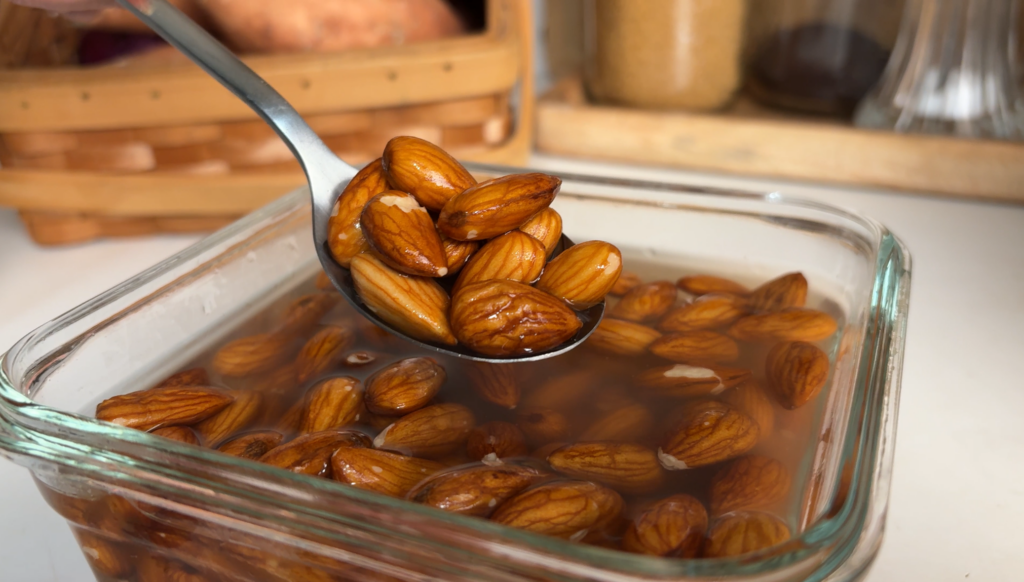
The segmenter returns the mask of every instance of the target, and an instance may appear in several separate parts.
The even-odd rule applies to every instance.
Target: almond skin
[[[251,460],[257,460],[282,442],[283,434],[273,431],[260,431],[243,434],[232,438],[226,441],[217,448],[218,451],[229,455]]]
[[[185,426],[168,426],[154,429],[150,433],[156,435],[183,443],[199,446],[201,441],[192,428]]]
[[[449,298],[447,294],[433,279],[408,276],[393,270],[378,259],[364,253],[352,259],[351,271],[357,292],[368,308],[389,324],[410,336],[424,341],[452,345],[458,343],[448,323]]]
[[[280,333],[284,335],[305,335],[318,324],[321,319],[340,301],[340,295],[335,292],[331,293],[319,292],[300,297],[291,302],[283,312],[281,324],[279,328]]]
[[[471,411],[463,405],[451,403],[429,406],[400,418],[382,431],[374,440],[375,448],[395,451],[415,456],[434,457],[444,456],[464,446],[475,423],[474,417]]]
[[[382,158],[383,168],[387,175],[388,182],[397,190],[411,194],[427,209],[435,211],[440,210],[450,199],[476,184],[476,180],[457,160],[437,146],[420,138],[408,136],[399,136],[390,140],[386,146]]]
[[[708,514],[702,504],[694,497],[682,493],[661,500],[648,507],[632,521],[623,538],[622,544],[624,550],[636,553],[667,557],[694,558],[699,556],[708,524]]]
[[[637,403],[633,403],[610,411],[604,416],[599,418],[585,431],[579,437],[579,441],[600,441],[633,442],[643,441],[649,434],[654,424],[654,418],[647,406]]]
[[[441,211],[437,224],[438,231],[449,238],[465,241],[488,239],[520,227],[529,219],[550,205],[561,186],[561,179],[540,172],[505,176],[477,184],[447,201]]]
[[[542,242],[548,257],[554,251],[560,241],[562,232],[562,218],[556,211],[550,208],[546,208],[532,217],[518,229]]]
[[[765,283],[754,290],[749,297],[749,307],[756,312],[773,312],[792,307],[804,307],[808,289],[807,279],[799,272],[786,274]]]
[[[759,425],[761,439],[765,438],[773,433],[775,421],[775,406],[760,382],[755,379],[751,378],[745,381],[735,388],[727,391],[721,397],[722,401],[748,415]]]
[[[339,449],[345,447],[366,447],[370,445],[370,439],[362,433],[351,430],[329,430],[304,435],[282,445],[277,446],[258,459],[261,462],[297,473],[315,476],[329,477],[331,473],[331,456]]]
[[[399,416],[421,409],[429,403],[437,394],[448,377],[444,369],[433,358],[420,357],[404,359],[386,366],[368,378],[366,382],[365,403],[367,408],[375,414]]]
[[[642,279],[637,274],[630,272],[622,271],[615,283],[609,291],[609,294],[616,296],[622,296],[635,287],[643,283]]]
[[[664,332],[678,332],[713,329],[729,325],[747,313],[745,300],[735,295],[714,293],[700,296],[690,303],[673,309],[666,314],[658,323],[658,329]]]
[[[508,409],[513,409],[518,405],[520,398],[520,389],[515,377],[513,365],[494,364],[483,362],[467,362],[466,373],[470,382],[470,386],[483,400]]]
[[[168,377],[153,387],[199,386],[209,386],[210,382],[208,373],[204,368],[198,367],[196,368],[188,369],[174,374]]]
[[[548,294],[523,284],[510,281],[486,281],[466,285],[454,296],[451,308],[451,326],[459,342],[479,353],[496,357],[541,353],[557,347],[572,338],[582,325],[577,315],[560,300]]]
[[[371,198],[389,189],[381,159],[377,159],[363,168],[353,177],[340,196],[333,209],[328,225],[327,241],[332,255],[341,267],[348,267],[352,258],[359,254],[369,250],[369,245],[365,238],[360,225],[360,218],[364,207]]]
[[[742,285],[731,280],[725,278],[708,275],[692,275],[680,278],[676,283],[678,288],[692,295],[699,296],[711,293],[726,293],[741,296],[745,296],[750,293],[749,289]]]
[[[296,370],[298,383],[304,383],[318,376],[340,362],[345,353],[355,342],[355,333],[350,327],[330,325],[323,328],[306,342],[296,358]]]
[[[446,258],[446,262],[448,270],[448,275],[453,275],[459,273],[472,256],[478,249],[480,245],[477,241],[458,241],[442,236],[441,238]]]
[[[247,390],[233,390],[228,393],[234,398],[233,402],[216,414],[196,424],[195,429],[210,446],[215,446],[229,436],[247,427],[260,417],[263,400],[262,395],[258,392]]]
[[[800,341],[811,342],[823,340],[833,335],[839,327],[836,320],[826,313],[812,309],[800,308],[787,308],[780,311],[746,316],[733,323],[728,330],[728,335],[741,341],[758,342]]]
[[[648,369],[638,374],[635,378],[637,385],[645,389],[644,391],[653,395],[680,398],[691,398],[718,394],[736,386],[751,377],[751,371],[743,369],[720,366],[695,366],[684,364],[676,364]]]
[[[313,386],[308,394],[299,427],[300,435],[340,428],[358,421],[363,402],[363,387],[359,381],[352,377],[345,376],[324,379]]]
[[[621,252],[613,245],[600,241],[588,241],[573,246],[563,252],[549,263],[537,284],[537,288],[563,300],[575,309],[585,309],[601,302],[619,277],[622,266]]]
[[[403,192],[386,191],[371,198],[364,207],[360,221],[364,234],[370,245],[385,264],[404,274],[427,277],[441,277],[448,274],[447,258],[443,244],[426,209],[418,203],[414,197]]]
[[[589,346],[601,352],[617,355],[636,356],[646,353],[648,347],[663,334],[656,330],[638,323],[606,317],[602,319],[598,326],[585,343]]]
[[[418,483],[444,468],[440,463],[385,451],[353,447],[336,450],[331,460],[333,479],[363,489],[395,497],[405,497],[408,491]]]
[[[667,312],[675,302],[678,296],[676,287],[667,281],[658,281],[650,283],[638,285],[629,290],[616,304],[609,309],[607,315],[611,317],[637,322],[646,322],[656,320]]]
[[[481,465],[435,475],[415,486],[408,494],[408,499],[429,506],[444,510],[449,512],[486,518],[492,514],[496,508],[531,485],[544,478],[544,474],[537,470],[528,467],[512,465],[491,466]]]
[[[654,355],[679,363],[728,363],[736,361],[739,357],[739,347],[735,341],[728,336],[712,331],[703,330],[701,331],[669,333],[652,342],[648,349]]]
[[[569,422],[565,415],[555,410],[546,408],[525,408],[516,416],[516,424],[523,432],[531,445],[537,446],[552,442],[566,440],[569,434]]]
[[[572,540],[577,536],[584,535],[586,531],[598,529],[619,517],[624,504],[618,493],[606,487],[585,481],[556,481],[528,489],[502,504],[491,516],[491,521],[520,529]]]
[[[759,427],[749,416],[722,403],[708,400],[696,402],[688,406],[658,450],[658,455],[662,465],[668,470],[680,470],[713,464],[737,457],[747,452],[757,444],[759,437]]]
[[[777,401],[787,409],[799,408],[815,398],[824,386],[828,378],[830,366],[828,357],[823,351],[812,344],[804,342],[785,342],[775,346],[768,354],[765,366],[765,375]]]
[[[255,335],[239,338],[224,345],[215,353],[211,364],[214,371],[223,376],[234,377],[242,377],[269,371],[281,364],[289,355],[290,337],[281,334],[267,333],[262,333]]]
[[[530,392],[524,397],[522,402],[523,406],[531,408],[549,408],[565,413],[580,409],[592,400],[591,395],[597,385],[602,380],[600,374],[592,370],[582,369],[548,378],[538,385],[534,386]]]
[[[570,477],[601,482],[621,492],[639,494],[652,492],[663,483],[664,473],[654,451],[639,445],[623,443],[595,442],[579,442],[556,450],[548,456],[547,461],[554,470]]]
[[[716,521],[708,532],[702,555],[711,558],[737,556],[768,548],[788,540],[791,536],[789,529],[782,520],[770,514],[759,512],[735,512],[726,515]]]
[[[789,473],[780,461],[767,457],[756,455],[748,455],[732,461],[712,478],[710,492],[710,508],[712,515],[721,515],[732,511],[746,509],[764,509],[783,501],[790,490],[791,478]]]
[[[112,397],[98,404],[95,415],[97,419],[144,431],[167,425],[190,425],[210,417],[227,407],[234,400],[229,394],[213,388],[201,387],[167,387],[155,388]]]
[[[472,256],[461,272],[453,288],[453,295],[457,294],[459,289],[469,284],[489,280],[507,280],[531,284],[537,281],[545,267],[546,255],[543,243],[520,230],[513,230],[487,242]]]
[[[474,428],[469,434],[466,451],[469,458],[473,460],[479,460],[489,455],[502,459],[513,457],[526,456],[528,452],[525,435],[516,425],[503,421],[490,421]]]

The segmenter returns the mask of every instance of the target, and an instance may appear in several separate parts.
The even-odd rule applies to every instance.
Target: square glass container
[[[230,335],[233,327],[314,275],[319,268],[310,237],[308,196],[304,190],[292,193],[30,333],[6,353],[0,371],[0,451],[32,472],[46,500],[69,522],[100,580],[148,580],[146,570],[165,557],[195,566],[196,580],[494,580],[627,581],[650,580],[855,580],[865,572],[881,542],[890,482],[910,279],[909,256],[900,242],[879,223],[832,207],[773,194],[757,195],[674,185],[563,175],[563,187],[554,205],[564,219],[564,231],[577,242],[600,238],[621,247],[626,264],[676,265],[681,273],[708,272],[756,283],[786,271],[802,270],[816,294],[810,301],[841,315],[839,340],[832,344],[833,373],[818,403],[814,433],[797,480],[804,497],[789,542],[739,558],[694,560],[643,556],[551,538],[421,506],[325,480],[304,476],[91,419],[95,404],[110,396],[151,385]],[[478,174],[504,174],[522,170],[471,165]]]

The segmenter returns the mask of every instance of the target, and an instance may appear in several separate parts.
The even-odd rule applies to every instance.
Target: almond
[[[273,431],[266,430],[244,434],[231,438],[220,445],[217,450],[228,455],[251,460],[258,460],[281,443],[283,434]]]
[[[202,386],[206,386],[210,385],[210,380],[207,372],[204,368],[198,367],[189,369],[173,374],[153,387]]]
[[[779,403],[787,409],[794,409],[804,405],[815,397],[824,386],[829,375],[830,367],[828,356],[820,349],[812,344],[798,341],[778,344],[768,354],[765,366],[765,374],[769,385]]]
[[[523,432],[531,445],[536,446],[551,442],[566,440],[569,434],[569,422],[565,415],[553,409],[541,408],[525,408],[516,416],[516,424]]]
[[[466,285],[454,296],[451,308],[451,326],[459,342],[475,351],[488,356],[511,356],[542,353],[561,345],[573,337],[583,324],[577,315],[560,300],[548,294],[523,284],[510,281],[485,281]]]
[[[540,241],[521,231],[514,230],[486,242],[470,259],[461,272],[452,290],[453,296],[466,285],[478,282],[492,280],[507,280],[531,284],[537,281],[544,269],[546,258],[544,246]]]
[[[465,369],[471,387],[480,397],[486,401],[504,408],[513,409],[518,405],[520,398],[520,390],[513,371],[513,365],[494,364],[483,362],[468,362]]]
[[[340,428],[358,421],[363,402],[363,387],[359,381],[350,376],[327,378],[314,385],[306,397],[304,411],[299,426],[300,435]]]
[[[681,332],[666,334],[654,341],[648,348],[652,354],[678,363],[728,363],[736,361],[739,357],[739,348],[736,342],[728,336],[713,331],[701,330],[703,331]]]
[[[195,429],[209,446],[215,446],[221,441],[231,435],[247,427],[259,417],[263,400],[262,395],[258,392],[247,390],[233,390],[228,393],[235,399],[232,403],[216,414],[195,425]]]
[[[754,312],[773,312],[792,307],[804,307],[808,289],[807,279],[800,272],[794,272],[779,277],[763,284],[750,293],[749,306]]]
[[[298,385],[298,375],[296,363],[292,362],[281,366],[260,376],[253,378],[251,383],[247,384],[250,389],[264,395],[270,400],[290,399]]]
[[[314,283],[315,288],[321,291],[334,291],[335,289],[333,283],[324,270],[317,273]]]
[[[523,398],[523,405],[530,408],[548,408],[563,412],[577,410],[585,406],[590,396],[601,380],[600,374],[590,369],[582,369],[548,378],[542,383],[536,386]]]
[[[142,582],[207,582],[209,578],[201,574],[194,568],[183,563],[165,558],[156,554],[143,554],[139,559],[137,570],[137,581]]]
[[[687,469],[716,463],[740,456],[755,446],[759,438],[759,427],[749,416],[722,403],[708,400],[696,402],[688,406],[657,452],[662,465],[669,470]]]
[[[368,378],[366,382],[365,401],[367,409],[376,414],[389,415],[404,415],[420,409],[427,405],[437,394],[447,378],[444,368],[431,358],[420,357],[404,359],[386,366]]]
[[[447,345],[455,345],[457,341],[450,328],[447,316],[450,301],[447,293],[432,279],[405,275],[392,269],[371,255],[363,254],[352,259],[351,272],[356,290],[367,307],[383,320],[402,332],[422,341],[439,343]]]
[[[638,285],[629,290],[617,303],[608,310],[607,315],[611,317],[637,322],[645,322],[654,320],[665,314],[675,302],[678,294],[675,286],[665,280],[651,283]]]
[[[666,314],[658,323],[658,329],[665,332],[679,332],[712,329],[729,325],[747,313],[745,300],[735,295],[714,293],[700,296],[690,303],[673,309]]]
[[[408,136],[400,136],[390,140],[386,146],[382,157],[383,165],[389,182],[395,189],[410,193],[426,208],[436,211],[441,209],[448,200],[476,184],[476,180],[458,161],[436,145],[419,138]]]
[[[643,404],[633,403],[613,410],[598,419],[585,431],[579,437],[579,441],[601,441],[634,442],[643,441],[649,434],[654,424],[654,419],[649,409]]]
[[[708,533],[702,556],[712,558],[737,556],[768,548],[786,541],[790,538],[790,531],[784,522],[771,514],[759,512],[734,512],[724,516],[714,523]]]
[[[404,497],[413,486],[444,468],[440,463],[385,451],[353,447],[338,449],[331,459],[333,479],[363,489],[395,497]]]
[[[441,238],[446,258],[446,264],[448,271],[448,275],[454,275],[460,272],[461,270],[480,246],[479,242],[473,241],[459,241],[442,236]]]
[[[400,272],[410,275],[429,277],[441,277],[448,274],[447,259],[443,244],[426,209],[418,203],[414,197],[403,192],[386,191],[371,198],[364,208],[361,217],[362,230],[370,245],[385,264]]]
[[[745,316],[730,326],[728,334],[737,340],[755,342],[804,341],[810,342],[823,340],[833,335],[838,327],[836,320],[826,313],[812,309],[800,308],[788,308],[781,311]]]
[[[525,530],[573,540],[583,537],[590,530],[598,529],[619,517],[623,507],[622,498],[613,490],[593,483],[581,481],[556,481],[528,489],[500,505],[490,519],[497,523]]]
[[[586,345],[605,353],[629,356],[636,356],[646,353],[647,349],[656,339],[660,338],[662,334],[656,330],[638,323],[606,317],[601,321],[596,329],[586,341]]]
[[[307,434],[274,448],[258,459],[260,462],[301,474],[329,477],[331,470],[331,456],[339,449],[346,447],[367,447],[371,444],[369,438],[361,432],[350,430],[330,430],[321,432]]]
[[[242,377],[267,372],[278,366],[289,357],[290,338],[282,334],[265,333],[239,338],[224,345],[214,354],[211,364],[214,371],[223,376],[234,377]]]
[[[525,435],[516,425],[503,421],[490,421],[474,428],[469,434],[466,450],[468,457],[473,460],[479,460],[490,455],[499,459],[504,459],[512,457],[526,456],[528,452]]]
[[[449,199],[441,210],[437,225],[438,230],[447,237],[464,241],[487,239],[518,228],[535,215],[550,205],[561,186],[561,180],[556,177],[539,173],[504,176],[480,183]]]
[[[391,450],[415,456],[436,457],[448,454],[464,446],[475,423],[472,412],[463,405],[453,403],[432,405],[402,417],[386,428],[374,439],[374,446],[379,449]]]
[[[771,400],[758,380],[751,378],[745,381],[735,388],[724,393],[721,398],[723,402],[745,413],[756,421],[760,429],[760,437],[763,439],[769,436],[774,431],[775,417],[775,409]]]
[[[358,368],[372,364],[381,358],[381,354],[363,350],[359,350],[344,355],[341,362],[344,366],[352,368]]]
[[[560,215],[554,210],[550,208],[546,208],[525,222],[519,229],[540,241],[544,245],[546,252],[546,256],[550,256],[558,245],[561,239],[562,229],[562,220]]]
[[[74,529],[73,532],[89,565],[98,575],[115,579],[122,579],[132,574],[133,568],[131,556],[120,544],[103,538],[91,532],[81,529]]]
[[[167,387],[150,389],[112,397],[98,404],[95,415],[97,419],[144,431],[168,425],[190,425],[210,417],[227,407],[234,400],[230,395],[217,389],[202,387]]]
[[[651,505],[634,518],[625,533],[622,543],[624,550],[636,553],[666,557],[695,558],[700,554],[704,536],[708,526],[708,514],[702,504],[694,497],[682,493],[661,500]]]
[[[276,430],[291,436],[298,432],[305,413],[306,405],[305,399],[300,399],[289,407],[284,414],[280,416],[274,426]]]
[[[601,482],[619,491],[634,494],[650,493],[659,487],[665,478],[656,453],[648,448],[636,444],[601,442],[579,442],[556,450],[548,456],[547,461],[554,470],[570,477]]]
[[[355,342],[355,332],[349,327],[331,325],[323,328],[308,340],[299,352],[295,362],[298,383],[304,383],[327,371],[341,360],[345,353]]]
[[[622,296],[635,287],[643,283],[642,279],[635,273],[622,271],[615,283],[609,291],[609,294],[617,296]]]
[[[389,189],[381,159],[377,159],[360,170],[347,185],[335,204],[328,225],[327,241],[332,255],[339,265],[348,267],[352,258],[369,250],[369,245],[365,238],[361,228],[360,219],[364,206],[374,196]],[[329,288],[334,289],[332,284]]]
[[[494,466],[481,465],[437,474],[415,486],[407,495],[410,500],[449,512],[486,518],[492,514],[496,508],[531,485],[544,478],[544,474],[535,469],[523,466],[508,465]]]
[[[740,296],[746,296],[751,292],[744,286],[729,279],[708,275],[692,275],[680,278],[675,285],[682,290],[692,295],[699,296],[711,293],[725,293]]]
[[[750,370],[720,366],[697,366],[685,364],[677,364],[652,368],[639,373],[636,377],[636,384],[653,395],[680,398],[688,398],[715,395],[740,384],[751,376]]]
[[[755,455],[750,455],[738,458],[716,473],[711,482],[710,493],[710,508],[712,515],[719,515],[737,510],[748,509],[765,509],[785,500],[791,485],[791,478],[789,473],[780,461],[767,457]]]
[[[280,328],[281,334],[304,335],[311,329],[333,308],[338,304],[341,296],[337,293],[326,293],[320,292],[302,296],[291,302],[285,309],[283,313]]]
[[[148,431],[152,434],[180,442],[193,445],[199,446],[201,442],[195,431],[191,428],[186,426],[166,426]]]
[[[537,284],[537,288],[553,295],[565,301],[575,309],[586,309],[602,301],[618,278],[622,265],[621,252],[613,245],[600,241],[588,241],[573,246],[567,249],[549,263]]]

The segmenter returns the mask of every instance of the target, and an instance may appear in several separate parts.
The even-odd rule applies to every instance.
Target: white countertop
[[[1024,358],[1024,207],[881,192],[799,185],[575,161],[536,156],[534,166],[556,170],[674,181],[690,180],[701,184],[786,193],[850,208],[880,220],[903,240],[913,256],[912,292],[894,473],[887,529],[881,550],[867,581],[1007,581],[1024,579],[1024,377],[1018,370]],[[173,236],[98,243],[68,248],[44,249],[31,244],[14,212],[0,209],[0,352],[37,326],[190,244],[197,237]],[[41,499],[26,470],[0,459],[0,582],[86,582],[93,578],[66,525]]]

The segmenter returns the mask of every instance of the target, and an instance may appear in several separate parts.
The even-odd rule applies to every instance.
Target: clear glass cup
[[[881,81],[858,107],[854,121],[860,127],[891,130],[906,133],[925,133],[965,137],[1016,140],[1024,139],[1024,112],[1014,67],[1019,4],[1016,0],[909,0],[897,44]]]
[[[152,384],[220,342],[241,322],[310,280],[319,269],[309,233],[309,195],[302,191],[289,195],[30,333],[7,352],[0,367],[0,452],[31,470],[47,502],[68,521],[100,580],[135,580],[135,573],[173,563],[185,573],[224,581],[563,580],[616,582],[648,580],[855,580],[867,569],[882,539],[892,462],[910,276],[907,250],[879,223],[825,205],[786,198],[777,193],[753,195],[675,185],[563,175],[563,188],[554,205],[563,217],[565,232],[577,241],[600,238],[621,247],[625,258],[719,274],[723,269],[749,283],[786,271],[802,270],[819,294],[814,300],[843,314],[832,379],[818,401],[820,408],[796,483],[802,494],[789,542],[741,558],[697,560],[642,556],[548,537],[438,510],[172,441],[90,418],[97,401]],[[474,173],[501,175],[521,170],[470,165]]]

